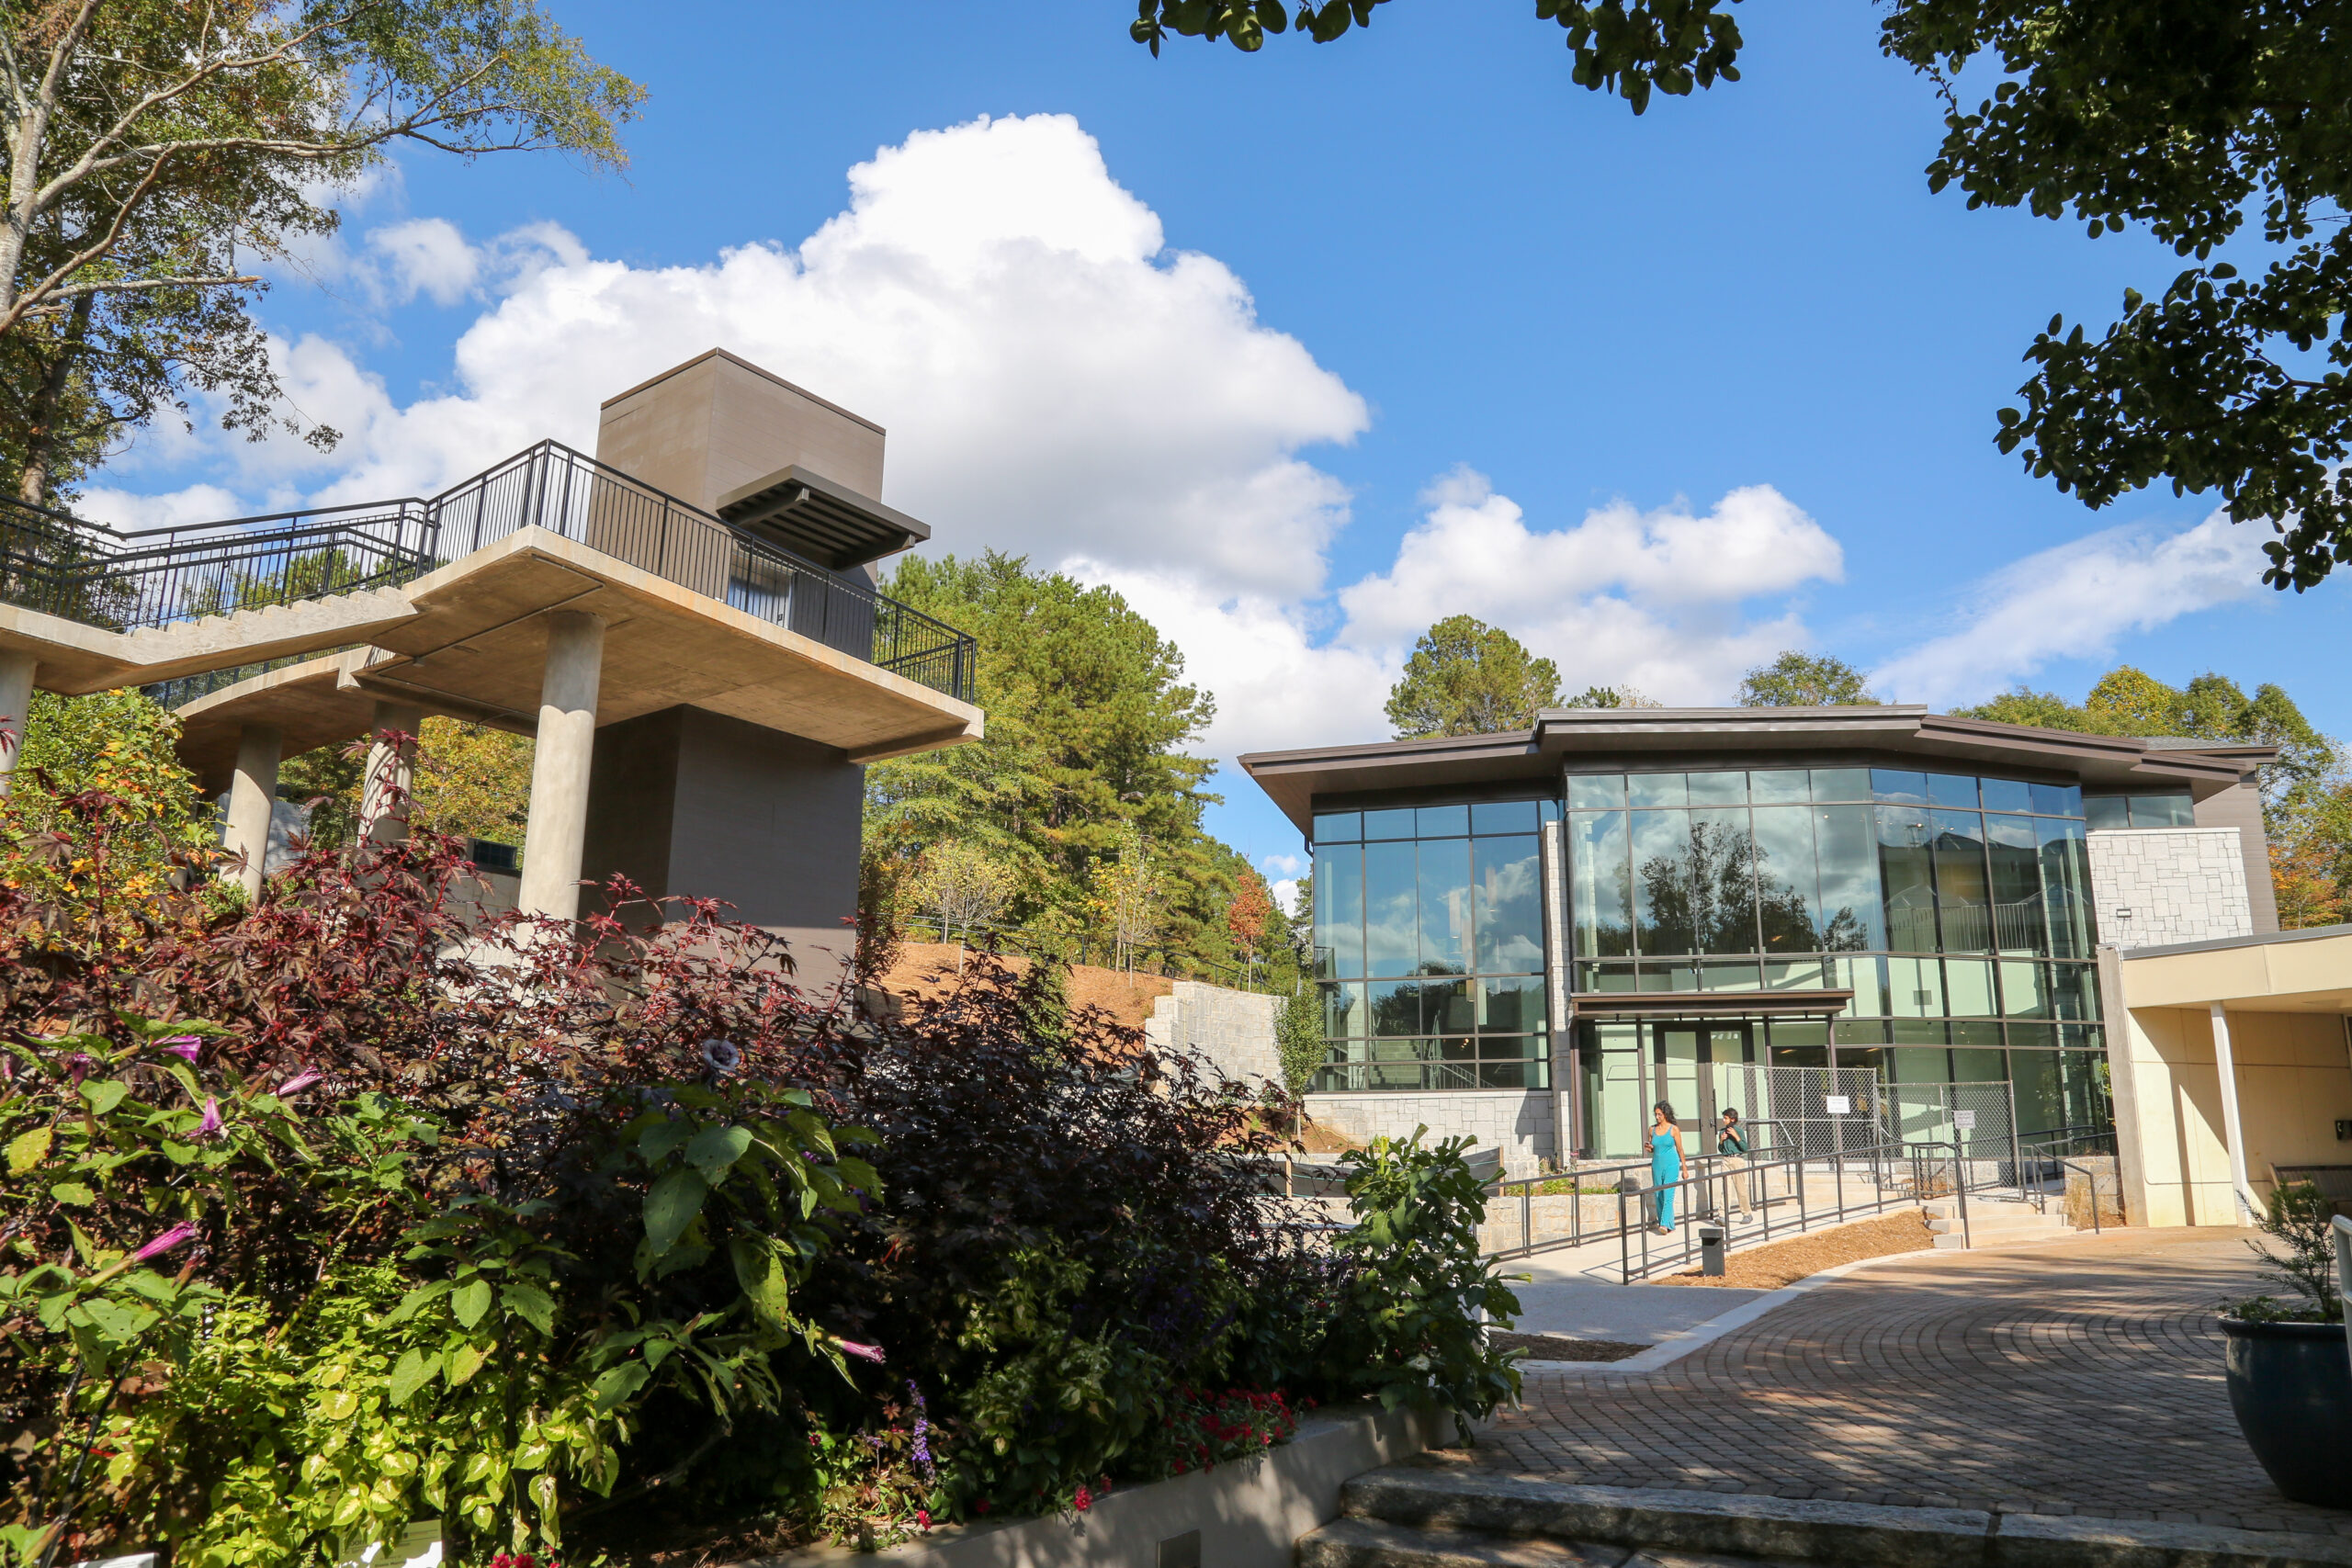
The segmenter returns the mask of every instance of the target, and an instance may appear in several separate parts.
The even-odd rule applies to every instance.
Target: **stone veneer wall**
[[[1275,1033],[1275,1020],[1282,999],[1272,996],[1237,991],[1195,981],[1179,980],[1170,994],[1155,999],[1153,1014],[1143,1024],[1147,1040],[1157,1048],[1187,1050],[1206,1059],[1231,1079],[1261,1078],[1280,1083],[1283,1077]]]
[[[1450,1135],[1466,1134],[1476,1138],[1477,1149],[1500,1147],[1507,1174],[1515,1177],[1535,1175],[1544,1161],[1557,1159],[1554,1132],[1554,1096],[1547,1090],[1464,1091],[1417,1093],[1393,1091],[1312,1093],[1305,1098],[1311,1119],[1354,1137],[1409,1136],[1418,1125],[1427,1125],[1431,1144]]]
[[[2090,871],[2099,942],[2126,949],[2255,934],[2241,836],[2236,827],[2108,829],[2088,834]]]

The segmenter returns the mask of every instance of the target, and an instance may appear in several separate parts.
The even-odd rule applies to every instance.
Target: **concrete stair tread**
[[[1298,1540],[1295,1560],[1299,1568],[1634,1568],[1634,1552],[1629,1547],[1563,1542],[1539,1537],[1498,1536],[1439,1529],[1424,1529],[1370,1518],[1342,1517]]]

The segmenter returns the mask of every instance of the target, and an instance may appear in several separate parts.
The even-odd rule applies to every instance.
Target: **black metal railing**
[[[970,636],[553,441],[540,443],[428,501],[414,498],[124,533],[51,510],[0,499],[0,601],[110,630],[126,631],[403,584],[529,525],[544,528],[958,700],[972,699],[976,643]],[[276,664],[190,677],[182,703]]]

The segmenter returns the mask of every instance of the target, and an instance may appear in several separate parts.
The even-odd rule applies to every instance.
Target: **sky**
[[[1277,38],[1258,56],[1182,39],[1152,60],[1113,0],[1039,0],[1009,11],[897,0],[646,6],[554,0],[559,21],[649,90],[621,176],[543,155],[401,154],[341,201],[343,231],[275,273],[260,309],[299,412],[345,433],[334,452],[158,425],[95,479],[81,510],[134,525],[435,491],[548,434],[592,449],[597,401],[672,364],[722,345],[888,428],[885,500],[933,525],[935,552],[1001,548],[1118,590],[1179,646],[1217,714],[1199,746],[1220,760],[1208,826],[1283,884],[1299,870],[1299,838],[1231,761],[1247,750],[1385,739],[1384,698],[1417,634],[1454,612],[1503,626],[1559,665],[1566,688],[1625,683],[1672,705],[1729,703],[1744,671],[1793,647],[1849,660],[1890,699],[1959,706],[2022,682],[2073,697],[2119,660],[2176,683],[2206,671],[2285,685],[2324,731],[2352,736],[2352,662],[2342,658],[2348,579],[2298,596],[2260,586],[2262,525],[2231,526],[2208,498],[2145,491],[2093,513],[1994,448],[1995,414],[2026,378],[2019,355],[2054,312],[2103,327],[2128,285],[2159,290],[2181,264],[2137,233],[2107,237],[1927,190],[1941,110],[1928,85],[1878,53],[1871,6],[1743,7],[1743,79],[1645,114],[1573,85],[1561,32],[1520,4],[1396,0],[1335,45]]]

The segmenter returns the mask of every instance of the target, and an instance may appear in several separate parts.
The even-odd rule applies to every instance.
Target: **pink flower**
[[[320,1081],[323,1075],[317,1070],[306,1070],[294,1076],[279,1086],[276,1092],[280,1097],[292,1095]]]
[[[218,1134],[222,1130],[223,1124],[216,1098],[208,1096],[199,1124],[192,1135],[198,1140]]]
[[[1074,1506],[1077,1511],[1083,1512],[1090,1510],[1093,1501],[1093,1495],[1087,1487],[1081,1484],[1077,1488],[1074,1498]]]
[[[916,1512],[917,1520],[920,1527],[923,1531],[928,1532],[932,1527],[932,1519],[927,1508],[918,1508]]]
[[[198,1059],[201,1051],[201,1039],[194,1035],[182,1035],[164,1039],[159,1043],[163,1049],[191,1063]]]
[[[179,1247],[195,1238],[198,1233],[195,1224],[181,1222],[142,1246],[132,1256],[130,1262],[141,1262]]]
[[[840,1341],[841,1348],[847,1354],[878,1364],[886,1360],[882,1348],[875,1345],[845,1341]]]

